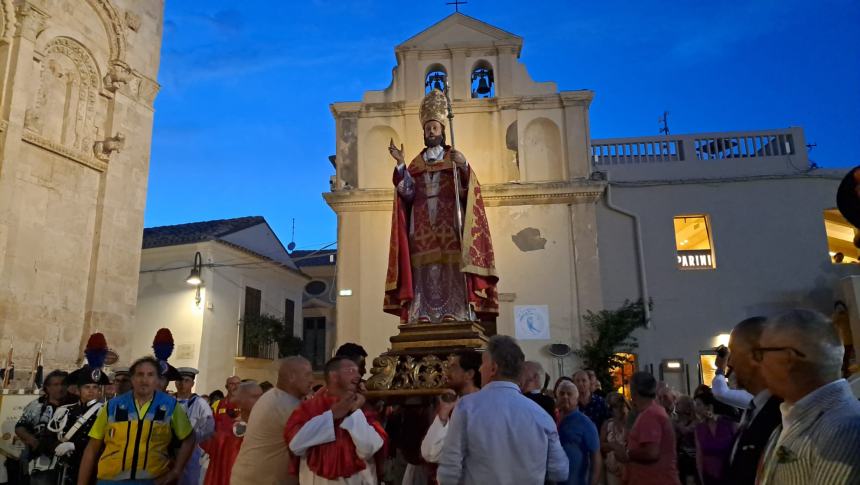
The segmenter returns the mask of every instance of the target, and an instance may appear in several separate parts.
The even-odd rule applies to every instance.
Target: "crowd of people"
[[[344,344],[322,370],[324,383],[316,384],[311,364],[299,355],[281,360],[275,385],[229,376],[223,393],[193,394],[197,369],[170,367],[163,351],[138,359],[128,368],[116,369],[112,380],[87,353],[88,365],[70,374],[54,370],[43,380],[44,395],[26,407],[15,431],[27,449],[21,470],[13,471],[11,483],[50,484],[242,485],[319,484],[572,484],[581,485],[860,484],[860,404],[842,377],[843,345],[831,321],[815,311],[795,310],[771,316],[746,319],[734,326],[727,351],[717,357],[717,374],[711,387],[702,385],[689,397],[663,385],[645,371],[631,376],[628,393],[604,392],[595,373],[585,369],[561,378],[548,390],[541,364],[528,360],[514,338],[493,336],[484,351],[462,350],[449,357],[446,373],[448,390],[431,401],[421,396],[385,403],[366,399],[364,385],[366,351],[356,344]],[[166,392],[171,381],[176,391]]]

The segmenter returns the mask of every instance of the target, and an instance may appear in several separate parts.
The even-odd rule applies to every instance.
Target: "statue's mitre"
[[[443,92],[433,88],[423,99],[420,108],[419,115],[422,127],[429,121],[434,120],[445,126],[448,112],[447,100]]]

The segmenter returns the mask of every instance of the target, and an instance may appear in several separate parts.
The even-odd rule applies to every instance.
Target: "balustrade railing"
[[[625,138],[592,140],[590,155],[595,166],[608,165],[715,160],[777,157],[794,156],[798,154],[797,144],[803,140],[801,128],[792,128],[783,130],[768,130],[752,132],[736,132]]]

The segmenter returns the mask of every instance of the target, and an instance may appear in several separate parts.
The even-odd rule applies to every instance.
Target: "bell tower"
[[[336,176],[325,199],[338,215],[339,289],[336,342],[361,342],[373,356],[388,350],[388,338],[397,333],[397,319],[381,312],[393,196],[392,173],[394,165],[387,148],[392,139],[396,146],[404,145],[405,157],[410,161],[423,147],[422,128],[418,118],[419,104],[427,91],[449,83],[455,118],[456,148],[464,153],[480,182],[494,244],[499,275],[500,309],[496,332],[515,336],[514,312],[518,305],[548,305],[552,341],[524,341],[524,349],[533,351],[529,358],[545,358],[544,368],[555,368],[541,349],[553,341],[575,345],[581,337],[580,314],[602,308],[594,205],[605,185],[590,178],[588,111],[594,92],[586,90],[559,92],[555,82],[534,82],[520,60],[523,38],[461,13],[455,13],[394,47],[396,62],[389,87],[378,91],[366,91],[361,101],[333,103],[330,107],[336,123]]]

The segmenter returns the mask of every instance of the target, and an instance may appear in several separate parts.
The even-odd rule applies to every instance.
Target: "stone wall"
[[[42,0],[22,1],[0,0],[0,168],[0,346],[4,353],[13,339],[18,370],[28,371],[37,343],[44,342],[45,367],[72,367],[80,359],[82,345],[93,330],[105,333],[110,346],[126,354],[135,307],[153,118],[162,31],[163,0]]]

